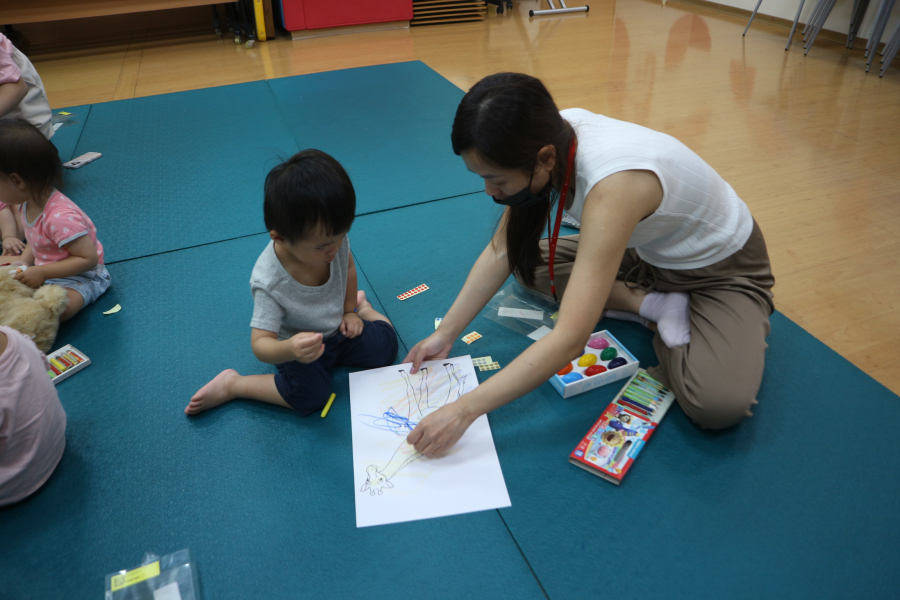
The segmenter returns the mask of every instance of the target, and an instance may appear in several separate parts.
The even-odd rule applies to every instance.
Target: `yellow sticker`
[[[550,318],[553,320],[557,320],[558,316],[559,316],[559,312],[558,311],[553,314],[552,314]]]
[[[154,562],[132,570],[116,575],[111,578],[111,591],[113,592],[159,575],[160,571],[159,561]]]
[[[70,116],[72,113],[62,111],[57,114],[68,116]]]

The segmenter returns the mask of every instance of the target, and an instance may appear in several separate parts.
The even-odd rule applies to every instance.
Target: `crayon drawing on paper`
[[[486,415],[478,418],[446,456],[427,459],[406,442],[406,437],[424,417],[474,389],[478,384],[471,358],[466,356],[421,363],[421,369],[415,374],[410,373],[411,364],[404,364],[350,374],[350,385],[357,527],[400,522],[506,507],[510,504]]]

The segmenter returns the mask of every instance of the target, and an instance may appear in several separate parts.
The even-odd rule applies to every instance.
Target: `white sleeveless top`
[[[662,186],[663,198],[659,208],[636,226],[626,247],[634,248],[641,259],[660,268],[675,269],[693,269],[709,266],[733,254],[742,248],[752,232],[753,222],[749,209],[727,182],[695,153],[673,137],[638,125],[613,119],[581,109],[566,109],[560,113],[575,129],[579,141],[575,159],[576,189],[568,213],[580,221],[586,194],[601,180],[617,172],[628,170],[645,170],[655,172]]]

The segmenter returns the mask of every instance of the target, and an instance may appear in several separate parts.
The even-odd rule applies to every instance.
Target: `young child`
[[[41,79],[28,58],[13,46],[10,40],[0,33],[0,119],[7,117],[21,117],[35,125],[47,139],[51,138],[54,132],[52,128],[52,114]],[[25,248],[24,235],[20,222],[18,207],[10,206],[0,202],[0,235],[2,246],[1,255],[20,255]]]
[[[14,47],[8,38],[0,33],[0,119],[7,117],[21,117],[35,125],[47,139],[51,138],[54,132],[52,128],[52,114],[41,78],[27,57]]]
[[[278,374],[241,376],[233,369],[224,370],[196,393],[185,409],[185,414],[192,415],[237,398],[247,398],[291,408],[304,416],[320,411],[330,397],[333,369],[341,365],[369,368],[391,365],[398,351],[398,338],[388,319],[374,310],[362,291],[357,292],[357,275],[347,236],[355,216],[355,192],[345,171],[333,157],[316,150],[304,150],[273,169],[265,181],[264,218],[271,240],[256,262],[250,282],[255,305],[251,322],[251,343],[254,354],[261,361],[277,365]]]
[[[68,304],[60,320],[66,321],[109,289],[111,278],[105,267],[103,246],[97,239],[96,227],[87,215],[73,202],[56,189],[62,177],[62,167],[56,147],[26,120],[16,119],[0,119],[0,202],[20,207],[22,225],[28,242],[19,260],[10,264],[28,266],[16,278],[34,289],[44,284],[57,284],[67,289]]]
[[[49,366],[44,356],[28,337],[9,327],[0,327],[0,506],[17,502],[32,494],[46,482],[61,459],[65,446],[66,415],[57,395],[56,388],[47,374]]]

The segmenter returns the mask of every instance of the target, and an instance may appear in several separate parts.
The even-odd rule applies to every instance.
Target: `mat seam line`
[[[385,304],[381,300],[379,295],[371,281],[365,273],[365,271],[362,266],[357,257],[354,254],[354,262],[357,268],[364,276],[371,287],[376,300],[381,305],[384,312],[384,316],[391,320],[387,308]],[[395,332],[399,341],[407,351],[407,355],[409,351],[408,345],[403,340],[396,328],[391,321],[391,325]],[[359,289],[358,282],[357,284],[357,290]]]
[[[76,155],[81,138],[83,135],[89,120],[92,112],[93,107],[93,103],[90,103],[88,110],[88,114],[84,121],[84,123],[79,133],[79,136],[73,149],[72,156],[68,156],[68,160],[73,159]]]
[[[367,216],[375,214],[379,214],[392,211],[436,202],[456,198],[478,194],[483,190],[476,190],[478,191],[464,193],[430,200],[423,201],[401,206],[372,211],[364,213],[360,213],[357,217]]]
[[[188,250],[205,246],[237,240],[267,233],[267,231],[260,231],[230,238],[212,241],[185,247],[162,251],[154,253],[112,261],[104,263],[106,265],[111,265],[172,253]],[[359,214],[355,218],[388,212],[436,202],[480,193],[480,191],[466,193],[447,197],[424,201],[407,205]]]
[[[530,562],[527,558],[523,550],[509,527],[509,526],[499,509],[495,509],[497,513],[507,530],[511,538],[514,542],[522,557],[529,569],[540,589],[547,600],[550,600],[549,595],[542,584]]]
[[[276,111],[281,121],[284,131],[290,131],[289,124],[282,110],[281,104],[279,103],[278,98],[271,86],[270,79],[264,79],[265,86],[269,93]],[[292,133],[289,135],[294,142],[298,152],[303,150],[297,137]]]
[[[268,232],[263,231],[234,237],[225,239],[212,241],[187,247],[161,251],[156,253],[106,262],[105,265],[111,265],[123,263],[166,254],[175,253],[202,247],[246,238],[265,234]]]

